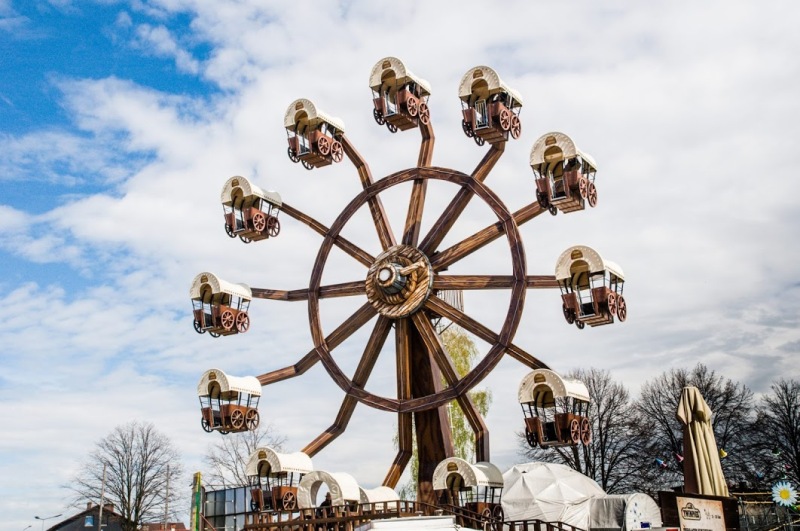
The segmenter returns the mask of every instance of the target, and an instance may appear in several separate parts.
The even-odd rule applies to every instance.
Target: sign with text
[[[681,531],[725,531],[726,528],[722,502],[718,500],[714,500],[677,496],[676,499],[678,511],[679,523]]]

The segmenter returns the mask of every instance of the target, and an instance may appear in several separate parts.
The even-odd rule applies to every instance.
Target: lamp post
[[[42,523],[42,531],[43,531],[44,526],[44,522],[47,520],[58,517],[62,515],[62,513],[59,513],[59,514],[47,517],[43,517],[35,516],[35,519],[40,520]]]
[[[25,529],[24,527],[23,531],[28,531],[26,530],[32,527],[32,524],[28,525]]]

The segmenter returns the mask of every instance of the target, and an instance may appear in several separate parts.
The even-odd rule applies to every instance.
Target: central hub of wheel
[[[385,251],[378,256],[368,272],[366,280],[366,294],[368,299],[381,315],[393,318],[405,317],[417,311],[424,303],[431,293],[434,275],[429,261],[425,255],[416,248],[405,245],[397,245]]]

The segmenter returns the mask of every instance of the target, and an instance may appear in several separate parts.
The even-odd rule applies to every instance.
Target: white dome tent
[[[502,499],[502,507],[507,521],[518,520],[537,519],[547,522],[562,522],[583,529],[589,529],[590,502],[593,498],[604,497],[606,493],[595,481],[564,465],[541,462],[533,462],[514,466],[503,474],[505,487]]]

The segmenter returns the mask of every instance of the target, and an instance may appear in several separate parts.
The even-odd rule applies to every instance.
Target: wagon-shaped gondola
[[[480,462],[472,464],[463,459],[456,457],[449,457],[438,464],[432,476],[433,489],[437,492],[441,504],[451,505],[456,507],[460,507],[479,516],[483,523],[492,522],[496,524],[502,522],[504,516],[501,501],[502,491],[504,483],[502,474],[496,466],[489,462]]]
[[[525,433],[528,444],[532,447],[541,446],[542,448],[583,444],[588,445],[591,441],[591,424],[587,415],[590,399],[586,386],[580,380],[563,378],[553,371],[545,369],[537,369],[526,375],[520,384],[518,392],[518,398],[525,416]]]
[[[569,324],[575,323],[578,328],[583,328],[585,324],[597,326],[613,323],[615,315],[622,323],[626,319],[627,313],[626,301],[623,296],[624,275],[620,266],[613,262],[603,259],[595,250],[581,245],[572,247],[562,253],[556,264],[555,276],[561,289],[563,315]]]
[[[234,432],[241,432],[256,429],[259,423],[258,403],[261,395],[261,384],[255,376],[240,377],[230,376],[218,369],[210,369],[203,374],[198,385],[198,395],[201,407],[201,425],[206,432],[218,431],[223,434]]]
[[[584,209],[587,201],[593,208],[597,202],[597,190],[594,182],[597,166],[592,157],[586,153],[579,150],[572,139],[563,133],[551,132],[542,136],[533,144],[530,155],[530,164],[535,175],[537,191],[536,195],[539,205],[555,215],[557,210],[567,213]]]
[[[386,125],[391,132],[417,127],[419,123],[427,124],[431,118],[427,102],[431,92],[430,84],[425,80],[416,76],[406,68],[402,61],[394,57],[387,57],[377,62],[371,71],[369,84],[373,94],[373,117],[379,125]]]
[[[343,159],[344,151],[340,138],[344,131],[344,126],[343,122],[320,111],[310,100],[301,98],[295,101],[288,107],[284,119],[284,126],[287,131],[289,145],[288,150],[288,156],[294,162],[301,162],[306,169],[310,169],[329,165],[333,162],[339,162]]]
[[[305,475],[301,480],[298,486],[298,507],[302,510],[314,509],[318,518],[330,518],[343,515],[346,510],[356,508],[361,499],[361,490],[355,478],[348,473],[340,472],[328,472],[320,470],[316,470]],[[331,496],[331,504],[324,507],[317,507],[315,502],[319,490],[324,484]]]
[[[238,236],[243,242],[247,243],[277,236],[280,231],[280,223],[278,217],[282,203],[280,195],[273,191],[265,191],[249,182],[245,177],[235,176],[227,180],[222,190],[221,197],[225,222],[225,230],[229,237],[234,238]]]
[[[479,146],[487,142],[493,144],[506,141],[509,135],[516,139],[521,135],[521,124],[519,116],[522,105],[522,98],[517,92],[506,85],[492,68],[480,66],[471,69],[461,78],[459,89],[459,97],[462,103],[462,126],[465,134],[474,139]]]
[[[297,509],[298,484],[304,475],[313,471],[313,466],[310,457],[303,452],[280,453],[269,447],[259,447],[250,455],[246,468],[246,474],[250,481],[251,489],[251,508],[252,512],[267,511],[291,512]]]
[[[221,279],[209,272],[204,272],[197,275],[193,281],[190,290],[193,307],[194,327],[197,332],[202,334],[207,331],[213,337],[246,332],[249,328],[250,323],[249,316],[247,312],[252,296],[251,290],[247,285],[230,283]]]

